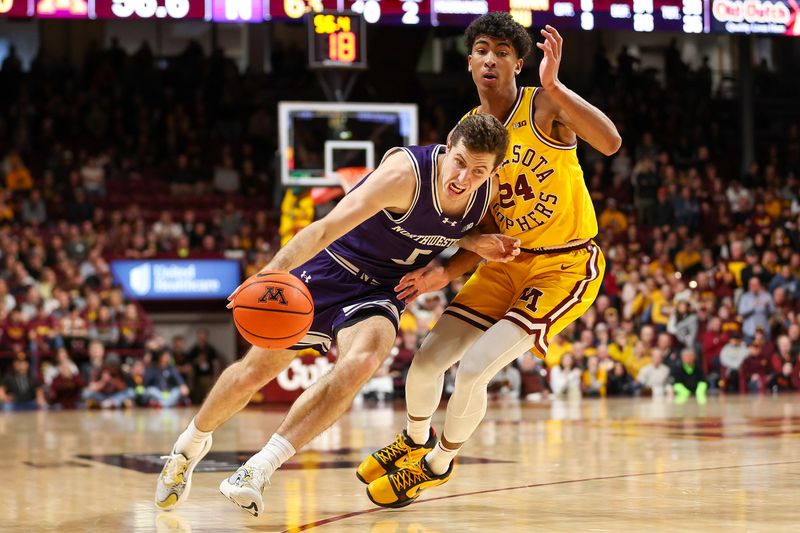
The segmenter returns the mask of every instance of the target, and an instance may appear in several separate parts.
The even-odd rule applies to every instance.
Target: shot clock
[[[367,65],[366,60],[366,40],[365,23],[362,15],[352,12],[323,11],[316,13],[309,13],[307,26],[308,30],[309,66],[315,68],[365,69]]]

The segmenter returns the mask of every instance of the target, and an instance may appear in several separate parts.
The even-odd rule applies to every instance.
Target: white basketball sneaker
[[[212,445],[212,438],[210,434],[204,442],[202,450],[193,459],[188,459],[182,454],[178,453],[173,449],[170,454],[162,457],[166,462],[158,478],[155,496],[155,505],[162,510],[171,510],[175,508],[188,498],[190,492],[193,472],[196,466],[209,451]]]
[[[239,507],[256,517],[263,511],[263,492],[269,482],[265,475],[263,470],[247,465],[242,465],[233,475],[222,481],[219,488],[220,492]]]

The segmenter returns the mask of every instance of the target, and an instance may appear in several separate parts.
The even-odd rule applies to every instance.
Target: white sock
[[[177,453],[181,453],[188,459],[195,457],[202,450],[204,442],[213,433],[200,431],[195,425],[194,417],[184,432],[177,439],[173,448]]]
[[[430,469],[434,474],[441,475],[447,471],[452,461],[459,452],[460,448],[450,449],[444,447],[440,441],[435,448],[424,457]]]
[[[266,479],[271,478],[272,474],[284,463],[296,453],[296,451],[292,444],[286,439],[278,434],[274,434],[266,445],[246,462],[246,465],[265,470]]]
[[[406,432],[408,435],[416,444],[421,445],[426,443],[430,437],[431,419],[429,418],[422,420],[413,420],[409,417],[407,417],[407,421]]]

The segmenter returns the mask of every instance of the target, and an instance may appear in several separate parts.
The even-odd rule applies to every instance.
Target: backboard
[[[418,125],[417,106],[413,104],[326,102],[279,102],[279,138],[281,181],[284,186],[336,186],[341,184],[335,171],[344,167],[363,167],[373,169],[390,148],[418,144]]]

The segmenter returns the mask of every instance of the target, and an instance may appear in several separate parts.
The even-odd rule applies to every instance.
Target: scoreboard
[[[139,19],[160,19],[169,20],[192,19],[219,22],[245,22],[258,23],[271,20],[305,20],[307,15],[327,11],[360,13],[367,25],[446,26],[465,27],[476,17],[490,11],[508,11],[524,26],[537,28],[550,24],[559,29],[591,30],[600,29],[646,32],[661,31],[689,33],[746,33],[800,35],[800,0],[0,0],[0,17],[16,18]]]
[[[205,15],[205,0],[94,0],[94,14],[92,18],[107,19],[203,19]]]
[[[666,31],[690,33],[703,33],[704,24],[703,17],[705,0],[552,0],[510,0],[510,8],[516,19],[524,25],[538,27],[549,24],[557,28],[590,30],[595,29],[625,30],[641,32]]]

